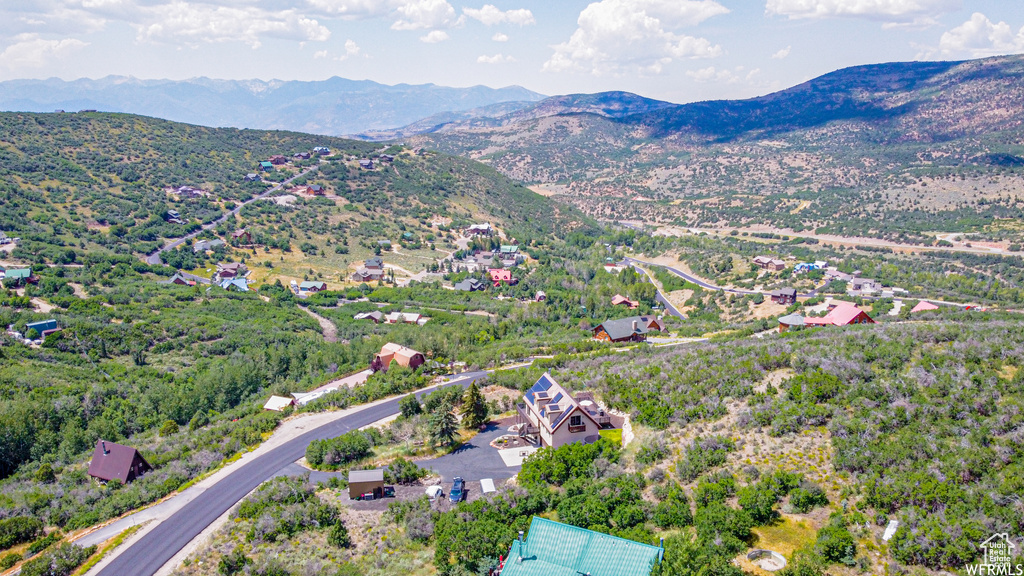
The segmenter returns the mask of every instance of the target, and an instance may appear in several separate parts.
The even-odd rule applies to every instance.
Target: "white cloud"
[[[554,46],[554,53],[544,65],[544,70],[556,72],[573,70],[588,72],[597,75],[620,73],[624,71],[659,74],[665,65],[675,60],[714,57],[723,54],[722,48],[706,39],[680,34],[680,28],[696,25],[716,15],[727,14],[729,10],[714,0],[601,0],[586,7],[579,15],[577,28],[568,41]]]
[[[394,9],[394,2],[386,0],[306,0],[307,5],[324,14],[333,15],[349,20],[377,17],[389,14]]]
[[[957,10],[962,6],[962,0],[766,0],[766,14],[786,16],[792,19],[809,18],[828,18],[847,17],[860,18],[898,24],[915,23],[933,23],[936,15]]]
[[[184,40],[188,43],[242,41],[255,48],[260,47],[262,38],[270,37],[303,41],[324,41],[330,38],[331,32],[315,20],[299,14],[293,10],[270,12],[254,7],[236,7],[176,2],[171,4],[155,5],[144,10],[145,21],[136,25],[139,39],[160,42]]]
[[[773,59],[785,59],[790,54],[792,46],[788,46],[785,48],[781,49],[775,53],[770,57]]]
[[[411,0],[396,8],[397,19],[390,27],[395,30],[414,30],[448,28],[457,24],[455,8],[445,0]]]
[[[1011,53],[1024,52],[1024,26],[1015,33],[1005,21],[994,23],[982,13],[974,13],[971,18],[959,26],[944,33],[940,39],[939,50],[944,54],[965,54],[975,58]]]
[[[536,23],[535,19],[531,11],[527,9],[515,9],[503,11],[490,3],[478,9],[467,8],[463,8],[463,13],[469,17],[478,20],[487,26],[504,23],[516,24],[522,26]]]
[[[477,63],[490,64],[495,64],[515,62],[517,60],[513,57],[504,55],[499,53],[492,56],[482,55],[477,58]]]
[[[760,75],[761,69],[757,68],[747,71],[744,66],[738,66],[731,70],[727,69],[717,69],[714,65],[696,70],[688,71],[684,74],[689,77],[700,83],[716,82],[734,84],[744,81],[750,84],[756,84],[755,80]]]
[[[450,35],[446,32],[441,30],[434,30],[419,38],[422,42],[427,43],[437,43],[442,42],[449,39]]]
[[[492,41],[499,42],[506,42],[509,40],[509,36],[503,33],[499,32],[492,37]]]
[[[350,39],[347,39],[344,46],[346,50],[342,55],[332,56],[328,50],[317,51],[314,55],[314,59],[322,59],[329,58],[335,61],[344,61],[361,53],[361,49],[356,42]]]
[[[19,35],[14,38],[14,43],[7,46],[0,55],[0,63],[4,68],[13,69],[37,68],[49,63],[52,59],[65,57],[69,54],[85,47],[89,44],[74,38],[67,38],[59,40],[48,40],[40,38],[37,34],[27,33]]]

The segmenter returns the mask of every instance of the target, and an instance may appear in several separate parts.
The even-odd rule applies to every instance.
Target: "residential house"
[[[311,154],[308,152],[300,152],[293,155],[293,158],[297,160],[308,160],[311,158]]]
[[[664,325],[661,320],[653,316],[634,316],[615,320],[607,320],[593,329],[594,339],[612,342],[646,342],[647,334],[652,331],[664,331]]]
[[[382,251],[388,251],[392,250],[392,243],[388,240],[379,240],[377,243]]]
[[[204,190],[185,185],[178,188],[175,191],[180,198],[195,199],[209,194]]]
[[[277,166],[278,165],[282,165],[287,164],[288,160],[285,156],[281,155],[274,155],[269,158],[269,162],[273,165]]]
[[[260,177],[258,174],[254,173],[250,173],[245,175],[243,179],[244,182],[255,182],[260,181]]]
[[[829,280],[841,281],[849,283],[853,280],[855,276],[850,274],[844,273],[839,271],[834,267],[828,267],[825,272],[825,278]]]
[[[770,293],[771,301],[774,303],[786,305],[792,304],[796,302],[797,293],[795,288],[788,287],[774,290]]]
[[[430,319],[417,313],[391,312],[385,316],[385,323],[392,324],[402,323],[423,325]]]
[[[519,263],[520,259],[519,247],[516,245],[502,245],[499,250],[499,255],[504,266],[509,267],[514,266]]]
[[[96,445],[88,471],[89,475],[102,481],[118,480],[125,484],[143,476],[147,472],[153,470],[149,464],[135,448],[105,441],[100,438]]]
[[[384,481],[383,469],[373,469],[371,470],[350,470],[348,473],[348,486],[350,499],[356,499],[368,494],[372,494],[374,499],[383,497]]]
[[[393,162],[395,158],[393,155],[387,154],[380,154],[378,158],[383,163],[389,163]]]
[[[753,259],[753,263],[760,268],[772,271],[780,271],[785,269],[785,261],[767,256],[758,256]]]
[[[215,239],[213,240],[201,240],[194,243],[193,248],[194,253],[201,253],[210,250],[214,250],[225,245],[225,242],[221,239]]]
[[[181,224],[185,224],[185,221],[181,217],[180,213],[175,210],[167,210],[166,221],[170,223]]]
[[[547,300],[547,296],[545,292],[540,290],[538,290],[535,295],[535,301],[538,302],[543,302]]]
[[[359,320],[367,319],[372,321],[376,324],[381,322],[384,317],[383,313],[379,311],[372,311],[368,312],[358,313],[354,316],[354,319]]]
[[[373,371],[387,371],[392,362],[396,362],[398,365],[409,368],[414,370],[425,362],[425,358],[422,353],[394,343],[387,343],[382,348],[380,352],[376,354],[370,366]]]
[[[873,279],[856,277],[848,282],[849,286],[848,292],[853,295],[866,295],[871,294],[882,289],[881,283],[877,282]]]
[[[26,335],[29,330],[35,330],[40,338],[44,338],[50,334],[60,331],[60,330],[55,319],[46,320],[28,323],[26,325]]]
[[[248,272],[246,265],[241,263],[234,262],[232,263],[217,263],[217,275],[220,279],[235,278],[240,278],[246,276]]]
[[[795,313],[779,318],[779,325],[778,329],[779,333],[785,332],[792,328],[801,328],[805,326],[805,319],[801,314]]]
[[[275,170],[274,166],[271,162],[267,161],[263,161],[261,162],[260,163],[260,169],[266,172],[269,172]]]
[[[597,441],[601,427],[611,427],[611,417],[594,402],[593,396],[575,397],[552,378],[549,373],[545,373],[524,395],[524,402],[517,404],[516,423],[520,436],[531,439],[541,446],[556,448],[569,443],[580,442],[587,444]]]
[[[927,301],[921,301],[911,309],[911,313],[914,313],[926,311],[938,310],[939,306]]]
[[[313,148],[313,153],[321,156],[328,155],[332,152],[328,147],[318,146]]]
[[[4,280],[5,284],[21,286],[25,284],[33,281],[34,277],[30,268],[9,268],[5,270]]]
[[[474,224],[465,229],[464,236],[482,236],[489,237],[494,233],[494,229],[489,222],[482,224]]]
[[[484,290],[485,288],[484,284],[477,279],[470,277],[454,284],[454,289],[460,291],[475,291]]]
[[[372,160],[368,159],[360,159],[359,164],[362,169],[373,170],[374,168],[374,164]]]
[[[300,291],[307,292],[313,292],[313,293],[327,290],[327,286],[326,282],[320,281],[304,281],[299,284]]]
[[[269,411],[282,411],[291,406],[295,406],[296,402],[294,398],[290,397],[272,395],[262,408]]]
[[[306,190],[307,193],[314,196],[322,196],[326,194],[326,191],[323,186],[316,184],[307,187]]]
[[[617,274],[621,272],[624,268],[624,266],[621,266],[614,263],[606,263],[603,265],[605,271],[611,274]]]
[[[487,270],[494,285],[494,287],[499,287],[503,282],[511,285],[516,283],[512,275],[512,271],[508,269],[503,269],[491,268]]]
[[[352,275],[352,280],[359,282],[365,282],[382,279],[385,273],[384,268],[384,264],[382,258],[378,256],[374,256],[364,262],[364,266]]]
[[[193,286],[196,284],[195,280],[188,279],[179,272],[177,272],[165,282],[168,284],[171,284],[187,286]]]
[[[241,230],[237,230],[231,234],[231,239],[240,245],[249,245],[253,244],[252,236],[250,232],[244,229],[239,229]]]
[[[525,539],[521,536],[513,542],[500,568],[500,576],[572,576],[585,575],[614,576],[650,576],[657,564],[661,562],[664,552],[663,548],[533,516]]]
[[[241,278],[223,278],[220,282],[221,289],[222,288],[229,291],[234,291],[245,292],[249,291],[247,279]]]
[[[624,305],[630,309],[634,309],[638,307],[639,303],[640,302],[632,301],[625,297],[620,294],[616,294],[611,301],[612,306]]]
[[[808,317],[804,319],[807,326],[817,326],[826,325],[843,326],[855,324],[873,324],[876,322],[866,313],[853,304],[848,302],[840,302],[823,317]]]

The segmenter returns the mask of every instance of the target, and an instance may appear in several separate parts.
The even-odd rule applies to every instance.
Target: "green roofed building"
[[[501,570],[501,576],[578,576],[582,574],[597,576],[649,576],[655,565],[660,562],[663,554],[662,548],[616,537],[533,516],[525,541],[515,540]]]

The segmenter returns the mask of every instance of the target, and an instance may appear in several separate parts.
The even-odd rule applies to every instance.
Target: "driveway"
[[[432,469],[443,478],[444,483],[450,483],[455,476],[461,476],[468,482],[478,481],[485,478],[498,479],[510,478],[519,472],[521,466],[507,467],[496,449],[489,446],[490,442],[507,433],[507,429],[490,422],[486,429],[454,452],[434,459],[415,462],[420,466]],[[469,488],[475,488],[471,483]]]

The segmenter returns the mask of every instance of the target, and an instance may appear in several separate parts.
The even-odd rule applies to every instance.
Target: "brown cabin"
[[[97,443],[88,471],[89,475],[102,481],[119,480],[124,483],[128,483],[152,470],[149,464],[135,448],[118,444],[100,439]]]

